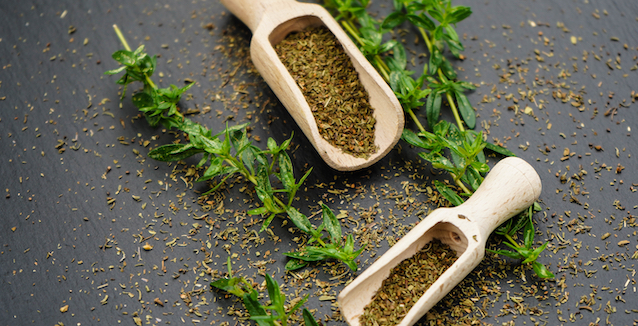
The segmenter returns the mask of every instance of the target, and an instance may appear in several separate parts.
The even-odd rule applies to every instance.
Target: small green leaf
[[[126,66],[122,66],[120,67],[115,69],[109,70],[104,73],[107,75],[112,75],[117,74],[125,70],[126,68]]]
[[[492,151],[505,156],[515,157],[517,155],[515,154],[509,150],[501,146],[494,144],[490,143],[486,143],[486,148]]]
[[[132,100],[135,106],[139,109],[144,111],[143,109],[156,107],[156,105],[153,99],[149,94],[143,93],[135,93],[137,94],[133,95]]]
[[[419,136],[411,130],[407,128],[403,128],[401,139],[411,145],[425,149],[431,149],[432,145]]]
[[[135,64],[135,58],[132,52],[124,50],[120,50],[112,54],[112,58],[119,62],[120,63],[127,66],[131,66]]]
[[[294,312],[298,310],[302,305],[306,303],[309,296],[309,294],[306,294],[301,300],[297,301],[293,307],[289,309],[287,313],[286,312],[286,317],[290,316],[290,315],[294,314]]]
[[[452,205],[457,206],[461,205],[464,202],[462,198],[446,185],[438,180],[434,180],[434,184],[437,190],[443,196],[449,201]]]
[[[402,12],[398,11],[394,11],[389,15],[385,18],[381,24],[381,28],[384,29],[390,30],[400,25],[404,22],[406,18],[404,14]]]
[[[442,98],[440,92],[432,92],[428,97],[426,101],[426,116],[429,128],[432,130],[439,120],[440,111],[441,107],[441,102]]]
[[[321,206],[322,206],[323,224],[326,230],[329,234],[331,238],[331,242],[334,244],[338,244],[341,243],[342,231],[340,222],[332,211],[329,207],[322,203]]]
[[[274,153],[278,152],[278,146],[276,142],[273,138],[269,137],[267,141],[267,146],[270,151]]]
[[[282,306],[286,303],[281,301],[281,292],[278,283],[267,273],[265,274],[266,282],[266,286],[268,291],[269,297],[273,306]]]
[[[294,176],[292,163],[290,157],[285,151],[280,153],[279,158],[279,165],[280,171],[278,175],[284,187],[288,192],[294,189],[296,185]]]
[[[441,54],[438,49],[439,48],[433,47],[432,48],[432,52],[429,58],[428,69],[428,73],[431,75],[435,75],[441,64],[443,59]],[[438,26],[436,30],[440,30]]]
[[[501,255],[506,256],[513,259],[520,259],[525,258],[517,252],[514,252],[506,250],[496,250],[486,249],[486,251],[497,254]]]
[[[308,265],[308,262],[302,260],[296,259],[289,259],[285,266],[286,271],[287,270],[296,270],[304,267]]]
[[[261,227],[259,232],[262,232],[266,230],[276,215],[277,214],[273,213],[265,220],[264,221]],[[263,209],[267,212],[269,210],[265,209]]]
[[[166,162],[177,161],[182,160],[191,156],[202,152],[202,150],[195,148],[190,144],[166,144],[150,151],[148,155],[151,158],[160,161]]]
[[[536,274],[541,278],[554,278],[555,276],[552,272],[547,269],[546,266],[538,262],[534,261],[532,264],[533,269]]]
[[[250,215],[262,215],[267,213],[268,211],[268,209],[267,208],[262,206],[248,211],[247,213]]]
[[[476,116],[475,112],[466,96],[463,93],[455,91],[455,93],[460,113],[463,119],[466,124],[470,129],[474,129],[476,122]]]
[[[299,212],[296,208],[292,207],[288,207],[286,211],[291,221],[302,231],[306,233],[311,234],[313,229],[313,227],[308,218],[303,214]]]
[[[307,326],[319,326],[318,322],[317,322],[312,314],[308,309],[304,308],[302,313],[304,321],[304,325]]]
[[[406,18],[414,25],[425,29],[429,31],[433,31],[436,27],[435,23],[428,17],[424,14],[419,15],[409,14]]]
[[[242,298],[245,307],[251,317],[251,319],[255,318],[256,323],[260,326],[273,326],[272,322],[268,322],[267,320],[259,320],[259,318],[264,316],[268,318],[271,318],[260,304],[258,300],[258,295],[257,291],[253,289],[250,293],[245,294]]]
[[[452,11],[447,14],[452,17],[451,18],[449,22],[449,24],[455,24],[465,19],[471,15],[472,11],[470,7],[462,6],[455,6]]]
[[[215,158],[211,160],[210,166],[207,168],[205,172],[197,181],[198,182],[206,181],[211,179],[219,175],[223,172],[224,163],[224,159],[221,157],[215,157]]]
[[[534,228],[532,223],[531,221],[527,223],[526,224],[523,232],[524,236],[524,245],[526,248],[530,248],[533,244],[534,236]]]

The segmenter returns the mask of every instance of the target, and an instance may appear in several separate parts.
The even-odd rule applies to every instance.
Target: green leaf
[[[389,15],[385,18],[381,24],[381,28],[384,29],[390,30],[400,25],[406,20],[405,14],[399,11],[394,11]]]
[[[286,271],[287,270],[296,270],[304,267],[308,265],[308,262],[302,261],[304,260],[294,259],[289,259],[285,266]]]
[[[273,138],[269,137],[267,141],[267,146],[270,151],[274,153],[278,152],[278,146],[276,142]]]
[[[297,252],[290,252],[284,253],[285,256],[308,262],[313,262],[323,260],[328,257],[321,251],[324,251],[324,248],[315,247],[307,246],[306,249],[312,248],[315,250],[311,253],[307,251]]]
[[[554,278],[555,276],[552,272],[547,269],[546,266],[538,262],[534,261],[532,264],[533,269],[536,274],[541,278]]]
[[[284,303],[286,302],[282,302],[282,294],[278,284],[267,272],[265,275],[266,281],[266,285],[271,303],[273,306],[278,307],[283,307]]]
[[[435,126],[439,120],[441,105],[442,95],[438,92],[432,92],[428,97],[426,101],[426,118],[430,129],[434,129],[434,125]]]
[[[446,185],[438,180],[434,180],[434,184],[437,190],[443,196],[449,201],[452,205],[457,206],[461,205],[464,202],[462,198]]]
[[[238,284],[237,278],[230,279],[222,278],[224,279],[219,279],[210,283],[211,286],[230,293],[236,288],[237,282]]]
[[[211,155],[209,154],[204,154],[196,166],[196,168],[199,168],[203,166],[209,160]]]
[[[525,224],[525,227],[523,232],[524,236],[524,246],[529,249],[533,245],[534,235],[534,230],[533,223],[528,219],[529,222]]]
[[[523,259],[524,257],[517,252],[510,251],[506,250],[496,250],[486,249],[486,251],[497,254],[501,255],[506,256],[513,259]]]
[[[203,152],[201,149],[193,148],[192,144],[166,144],[154,149],[149,152],[148,156],[153,159],[160,161],[166,162],[177,161],[182,160],[196,154]]]
[[[536,261],[541,252],[547,247],[548,243],[549,242],[545,242],[543,245],[533,250],[529,257],[527,258],[526,259],[523,263],[528,263],[534,261]]]
[[[292,222],[302,231],[309,234],[312,234],[313,227],[308,218],[303,214],[299,212],[296,208],[292,207],[288,207],[286,210],[289,217]]]
[[[285,189],[290,192],[290,191],[294,190],[296,185],[294,176],[292,163],[290,157],[285,151],[280,153],[279,158],[279,165],[280,171],[278,175]]]
[[[401,139],[411,145],[425,149],[431,149],[432,145],[419,136],[411,130],[407,128],[403,128]]]
[[[490,150],[499,154],[507,156],[514,157],[517,155],[515,154],[509,150],[501,146],[494,144],[490,143],[486,143],[486,148]]]
[[[207,195],[215,191],[224,184],[225,181],[231,176],[235,173],[239,171],[239,169],[233,166],[225,166],[219,174],[219,175],[223,175],[225,174],[227,175],[221,179],[215,186],[204,193],[203,196]]]
[[[457,75],[452,65],[449,60],[442,56],[441,63],[439,67],[444,74],[448,79],[456,79]]]
[[[340,221],[336,217],[332,210],[329,207],[322,203],[321,206],[322,206],[323,224],[326,230],[329,234],[331,238],[331,242],[334,244],[338,244],[341,243],[342,231]]]
[[[308,309],[304,308],[302,313],[304,321],[304,325],[307,326],[319,326],[318,322],[317,322],[312,314]]]
[[[431,75],[435,75],[437,70],[440,66],[442,62],[443,59],[441,54],[437,48],[433,46],[432,49],[433,49],[431,54],[430,54],[428,66],[428,73]],[[439,30],[438,26],[436,30]]]
[[[262,215],[268,213],[268,209],[267,208],[262,206],[248,211],[247,213],[250,215]]]
[[[126,68],[126,66],[121,66],[121,67],[114,69],[106,71],[104,74],[108,75],[112,75],[117,74],[125,70]]]
[[[265,310],[260,304],[258,300],[258,295],[257,291],[253,289],[250,293],[245,294],[242,298],[245,307],[251,317],[251,319],[255,318],[256,323],[260,326],[271,326],[274,325],[266,320],[259,320],[259,317],[265,316],[270,319],[270,317]]]
[[[476,117],[475,112],[467,98],[463,93],[455,91],[455,93],[460,113],[463,119],[466,124],[470,129],[474,129],[476,122]]]
[[[297,301],[293,307],[289,309],[286,315],[286,317],[290,316],[290,315],[294,314],[294,312],[298,310],[301,306],[307,302],[309,295],[310,294],[306,294],[301,300]]]
[[[131,66],[135,64],[135,57],[132,52],[124,50],[119,50],[112,54],[112,58],[119,62],[120,63],[127,66]]]
[[[394,48],[393,49],[394,55],[393,57],[396,62],[397,66],[396,69],[401,68],[399,69],[404,70],[407,65],[407,58],[406,51],[403,45],[402,44],[397,42]]]
[[[259,232],[262,232],[266,230],[271,223],[274,218],[276,215],[277,214],[273,213],[265,220],[264,221],[261,227]],[[268,210],[266,209],[265,209],[266,211]]]
[[[156,107],[156,105],[153,99],[153,97],[146,93],[140,92],[142,93],[137,93],[133,95],[132,100],[135,106],[139,109],[143,111],[145,111],[142,109],[152,108]]]
[[[444,21],[443,17],[439,11],[436,9],[432,8],[427,10],[428,13],[431,17],[440,22],[442,22]]]
[[[449,20],[449,24],[455,24],[465,19],[471,15],[472,11],[470,7],[462,6],[455,6],[452,11],[447,14],[452,18]]]
[[[517,221],[516,222],[512,228],[510,228],[508,235],[513,236],[517,231],[526,226],[529,220],[528,219],[525,212],[524,214],[519,214],[515,221]]]
[[[429,31],[433,31],[436,27],[435,23],[428,17],[424,14],[419,15],[409,14],[408,16],[407,14],[407,19],[414,25],[425,29]]]
[[[215,158],[211,160],[210,166],[206,169],[205,173],[199,178],[198,178],[197,182],[200,182],[209,180],[221,174],[222,174],[224,165],[223,166],[224,159],[221,157],[215,157]]]

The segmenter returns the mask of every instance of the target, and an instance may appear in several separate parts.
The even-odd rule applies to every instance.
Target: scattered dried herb
[[[404,260],[392,269],[389,276],[384,280],[381,286],[371,301],[365,308],[359,320],[361,325],[390,326],[397,325],[414,305],[428,289],[457,259],[455,252],[448,246],[437,239],[434,239],[413,256]]]
[[[316,121],[321,136],[331,144],[356,157],[367,157],[376,152],[377,148],[375,144],[375,130],[376,120],[374,116],[374,111],[369,102],[369,94],[363,86],[351,61],[334,35],[325,27],[314,27],[290,34],[274,47],[281,60],[295,80],[303,93]]]

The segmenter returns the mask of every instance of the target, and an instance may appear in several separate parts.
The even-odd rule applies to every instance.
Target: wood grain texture
[[[380,75],[361,53],[356,46],[327,11],[322,6],[287,0],[252,1],[222,0],[221,2],[253,31],[253,37],[251,41],[251,57],[259,72],[286,108],[325,162],[334,169],[342,171],[351,171],[360,169],[371,165],[386,155],[399,140],[404,126],[403,111],[394,93]],[[377,122],[375,128],[375,143],[378,147],[378,151],[367,158],[358,158],[346,153],[326,141],[320,134],[310,108],[301,90],[280,60],[273,47],[290,33],[317,26],[325,26],[335,35],[352,61],[364,87],[370,95],[370,101]]]
[[[359,326],[359,317],[393,267],[422,249],[429,242],[435,238],[448,245],[456,252],[459,258],[450,268],[437,279],[409,311],[398,326],[406,326],[413,325],[479,264],[484,257],[486,241],[492,231],[499,225],[528,207],[539,197],[542,188],[540,178],[532,166],[520,158],[509,157],[499,162],[487,176],[477,191],[462,205],[452,208],[440,208],[434,211],[406,235],[340,293],[338,299],[340,308],[345,320],[352,326]]]

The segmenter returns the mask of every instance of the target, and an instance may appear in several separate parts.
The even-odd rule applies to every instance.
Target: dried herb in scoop
[[[375,127],[376,121],[373,115],[373,110],[369,102],[369,95],[361,83],[358,75],[350,59],[334,35],[325,27],[316,27],[289,34],[286,38],[275,46],[276,52],[302,91],[310,107],[317,124],[321,136],[333,145],[353,156],[367,158],[377,150],[375,143]]]
[[[407,313],[427,290],[457,259],[455,252],[447,245],[442,243],[438,240],[434,239],[413,256],[404,260],[392,269],[389,276],[383,281],[382,285],[371,301],[365,308],[359,320],[361,325],[392,326],[399,324]]]

